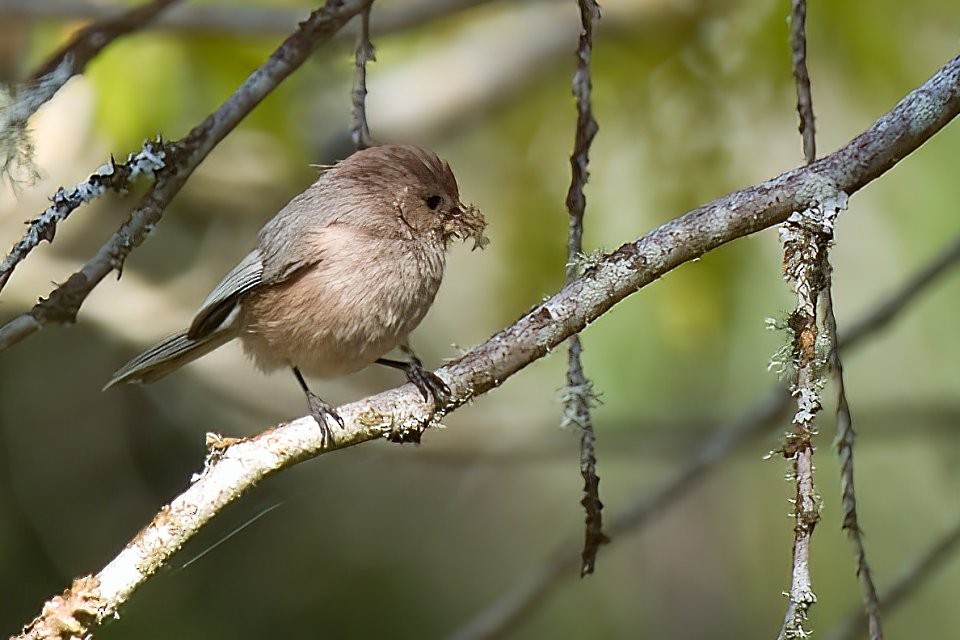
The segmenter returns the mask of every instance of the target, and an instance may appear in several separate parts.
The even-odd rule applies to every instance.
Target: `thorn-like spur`
[[[317,423],[321,431],[321,437],[322,445],[325,447],[334,441],[330,421],[331,420],[342,429],[345,425],[342,418],[329,403],[325,401],[310,390],[298,368],[292,367],[293,371],[296,378],[306,396],[310,410],[311,415]]]

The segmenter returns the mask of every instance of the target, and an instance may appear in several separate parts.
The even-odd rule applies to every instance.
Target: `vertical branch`
[[[601,17],[596,0],[578,0],[582,24],[577,53],[578,62],[573,78],[573,93],[576,99],[577,115],[574,149],[570,159],[572,174],[566,201],[569,217],[569,229],[566,276],[568,282],[575,278],[582,251],[583,219],[585,208],[584,188],[588,178],[589,148],[598,130],[591,108],[591,95],[592,85],[590,67],[594,23]],[[584,374],[581,359],[582,346],[578,336],[574,335],[569,339],[568,368],[563,423],[579,429],[581,435],[580,450],[580,468],[584,483],[583,496],[581,502],[585,510],[585,538],[582,552],[581,577],[593,573],[598,547],[607,540],[602,530],[602,503],[599,498],[599,478],[596,472],[595,435],[589,410],[595,401],[591,383]]]
[[[841,464],[842,528],[848,534],[854,549],[857,574],[869,627],[869,640],[883,640],[883,633],[880,618],[880,603],[867,559],[857,515],[857,500],[855,491],[853,449],[856,436],[846,393],[842,364],[837,347],[837,327],[832,296],[832,269],[828,257],[829,245],[833,239],[832,229],[823,241],[820,296],[824,309],[824,327],[829,350],[829,365],[832,369],[837,388],[837,435],[835,444]],[[799,130],[802,137],[805,157],[808,164],[815,160],[815,127],[809,76],[806,61],[806,41],[805,30],[806,8],[805,0],[793,0],[791,35],[794,75],[797,88],[797,107],[800,118]]]
[[[808,632],[803,628],[809,608],[816,602],[809,566],[812,534],[820,518],[819,501],[814,482],[813,437],[817,433],[815,419],[821,408],[820,397],[825,363],[818,356],[817,302],[829,235],[822,228],[832,223],[826,205],[793,214],[781,228],[780,234],[784,249],[784,277],[790,283],[797,297],[797,305],[787,322],[792,334],[792,360],[795,373],[789,390],[796,400],[797,410],[781,451],[786,459],[792,461],[791,477],[796,482],[796,494],[793,500],[794,534],[791,583],[788,606],[779,636],[780,640],[805,637]],[[842,207],[832,205],[833,216]]]
[[[791,42],[793,73],[797,89],[797,109],[800,121],[799,129],[802,139],[805,158],[807,164],[811,163],[816,159],[815,129],[810,80],[806,60],[806,37],[805,32],[806,10],[806,0],[792,0],[791,25]]]
[[[843,369],[838,347],[836,321],[833,309],[831,275],[828,268],[824,296],[826,326],[830,340],[831,364],[837,388],[838,401],[837,410],[837,433],[835,445],[841,465],[841,487],[842,529],[847,532],[854,549],[857,576],[859,580],[870,640],[884,640],[880,616],[880,601],[867,559],[857,513],[857,501],[854,482],[854,444],[856,436],[846,393]]]
[[[366,81],[366,66],[369,61],[375,61],[375,51],[370,39],[370,12],[372,5],[372,1],[361,14],[361,21],[355,57],[355,78],[352,93],[352,112],[353,122],[351,130],[351,136],[355,147],[360,151],[373,145],[366,117],[366,98],[367,94]]]
[[[807,631],[803,629],[809,608],[816,602],[809,565],[812,534],[820,518],[818,494],[815,489],[812,439],[816,432],[815,418],[821,408],[820,391],[823,384],[821,366],[817,354],[817,306],[831,233],[824,233],[820,226],[823,209],[812,208],[806,212],[793,214],[781,228],[780,234],[784,249],[784,278],[792,284],[797,297],[797,305],[788,322],[792,335],[792,358],[795,375],[790,392],[797,400],[797,411],[782,451],[785,458],[792,461],[792,477],[796,484],[796,493],[793,501],[794,537],[789,601],[779,639],[806,637]],[[810,165],[816,158],[814,122],[810,82],[806,64],[806,0],[792,0],[791,39],[793,71],[797,89],[797,107],[806,162]]]

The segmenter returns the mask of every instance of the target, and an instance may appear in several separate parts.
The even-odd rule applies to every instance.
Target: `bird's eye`
[[[432,195],[427,197],[425,201],[429,209],[436,210],[440,205],[442,201],[441,196],[437,195]]]

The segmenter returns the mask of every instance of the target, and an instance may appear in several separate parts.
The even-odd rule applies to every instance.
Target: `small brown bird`
[[[445,268],[445,252],[452,239],[474,238],[475,248],[485,246],[485,221],[479,210],[460,201],[457,182],[448,164],[429,151],[414,146],[386,145],[361,150],[323,172],[316,182],[289,203],[259,231],[257,247],[226,275],[200,306],[189,328],[154,345],[118,370],[104,388],[123,382],[150,383],[237,337],[263,372],[289,366],[308,399],[310,410],[328,439],[327,416],[344,426],[334,408],[309,390],[302,374],[324,378],[342,376],[376,363],[403,370],[425,397],[443,405],[450,391],[444,382],[424,368],[406,341],[409,333],[418,326],[435,299]],[[411,360],[405,362],[386,359],[382,356],[398,346]]]

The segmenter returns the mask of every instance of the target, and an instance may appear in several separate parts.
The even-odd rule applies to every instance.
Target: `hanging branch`
[[[70,78],[83,72],[87,64],[117,38],[140,29],[178,0],[153,0],[153,1],[93,23],[78,31],[70,41],[45,62],[10,96],[4,96],[4,90],[0,89],[0,104],[0,176],[7,176],[14,185],[23,181],[30,182],[40,176],[32,161],[34,146],[26,126],[29,118],[61,88]]]
[[[794,211],[805,211],[824,201],[825,194],[853,193],[891,168],[938,131],[960,112],[960,59],[956,57],[843,148],[817,162],[721,198],[689,212],[609,254],[554,295],[479,346],[435,372],[451,389],[449,412],[496,387],[609,310],[614,304],[659,278],[672,269],[734,239],[783,222]],[[333,441],[324,437],[311,416],[304,417],[243,440],[210,436],[208,464],[185,492],[172,501],[98,574],[77,579],[71,588],[47,602],[42,612],[18,638],[57,638],[78,629],[79,637],[117,613],[123,603],[219,512],[268,476],[323,453],[377,439],[403,439],[425,429],[441,417],[412,384],[336,408],[345,423]],[[341,11],[359,12],[365,6],[360,3],[332,8],[338,25],[347,20]],[[0,344],[17,325],[16,321],[0,330]],[[325,17],[323,34],[333,29]]]
[[[822,305],[822,327],[828,353],[827,369],[832,370],[837,387],[837,430],[836,445],[841,464],[842,527],[847,533],[853,546],[856,560],[856,571],[869,624],[869,640],[883,640],[883,632],[879,614],[880,604],[867,558],[857,515],[857,501],[854,482],[854,447],[855,436],[840,356],[837,346],[837,326],[832,295],[832,266],[829,260],[829,249],[833,242],[833,223],[824,224],[821,233],[815,233],[807,238],[817,256],[818,267],[813,270],[810,282],[817,288],[812,292]],[[806,61],[806,0],[793,0],[791,27],[792,58],[797,89],[797,107],[805,157],[808,164],[815,160],[815,129],[810,82]],[[826,380],[815,380],[815,386],[820,389]]]
[[[791,478],[796,482],[796,493],[793,501],[794,535],[792,555],[791,587],[787,594],[789,602],[778,639],[803,638],[809,634],[804,628],[809,609],[816,601],[809,567],[811,537],[820,518],[819,506],[820,498],[815,489],[812,438],[817,434],[815,419],[821,408],[820,394],[823,384],[824,364],[818,354],[818,303],[829,266],[827,255],[835,217],[846,205],[846,194],[838,193],[830,201],[791,215],[780,231],[784,252],[784,277],[792,286],[797,298],[797,304],[787,323],[792,343],[790,356],[794,379],[790,387],[791,395],[796,398],[797,410],[781,452],[792,464]],[[792,59],[798,98],[797,102],[804,153],[808,165],[815,161],[815,135],[810,82],[806,65],[805,0],[793,0],[791,28]]]
[[[571,170],[571,182],[566,199],[569,221],[566,279],[568,283],[577,276],[578,265],[582,260],[583,219],[586,205],[584,190],[588,177],[589,149],[598,129],[591,107],[592,84],[590,66],[594,23],[601,17],[596,0],[578,0],[582,25],[577,52],[577,66],[572,83],[577,109],[577,118],[573,153],[570,158]],[[599,478],[596,472],[595,435],[589,408],[597,401],[591,383],[584,374],[581,360],[582,346],[578,334],[569,338],[568,369],[564,395],[563,426],[577,428],[580,434],[580,468],[584,483],[582,502],[585,512],[585,532],[580,573],[582,577],[593,573],[599,546],[608,541],[602,530],[602,503],[599,497]]]
[[[323,7],[313,12],[234,93],[231,97],[181,140],[165,144],[164,166],[155,168],[156,181],[121,227],[83,267],[31,309],[0,328],[0,352],[35,333],[48,323],[72,323],[87,295],[112,271],[121,269],[125,258],[135,247],[139,246],[161,218],[166,207],[208,153],[283,80],[299,67],[320,44],[328,40],[351,18],[370,4],[371,0],[328,0]]]
[[[806,0],[792,0],[791,25],[791,41],[793,73],[797,90],[797,109],[799,116],[799,129],[802,139],[804,155],[807,163],[812,163],[816,158],[815,129],[815,122],[812,103],[811,85],[806,62],[806,53],[807,49],[805,28],[806,16]]]
[[[372,3],[361,13],[361,19],[355,58],[355,79],[352,94],[352,111],[353,123],[351,131],[351,136],[355,147],[359,150],[367,148],[373,145],[367,121],[366,110],[366,98],[367,94],[366,81],[366,66],[369,61],[376,61],[374,48],[370,40],[370,12]]]
[[[854,465],[853,460],[855,433],[845,387],[844,374],[837,341],[837,328],[832,299],[830,270],[828,269],[823,301],[825,308],[825,326],[830,340],[831,364],[835,381],[837,385],[837,435],[835,444],[841,464],[842,522],[842,529],[846,531],[854,548],[857,575],[860,585],[864,609],[868,622],[870,640],[883,640],[884,636],[880,617],[881,605],[867,559],[857,513],[857,500],[854,483]]]

